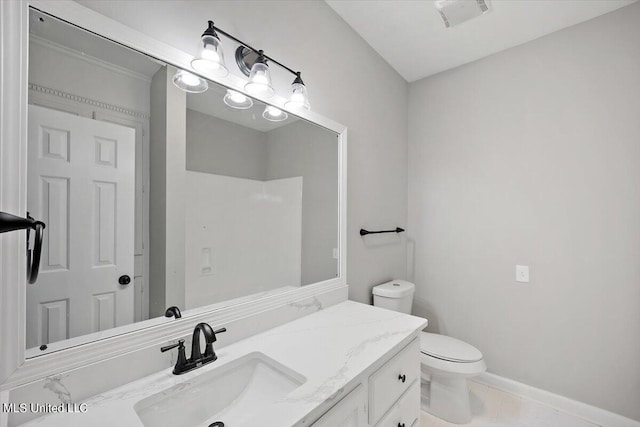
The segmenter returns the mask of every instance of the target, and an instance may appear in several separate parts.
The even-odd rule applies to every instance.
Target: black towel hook
[[[36,220],[30,216],[27,211],[27,218],[23,218],[4,212],[0,212],[0,233],[15,231],[26,229],[27,249],[27,279],[29,284],[35,283],[38,277],[43,238],[43,232],[46,225],[42,222]],[[35,238],[33,251],[29,248],[30,238],[30,231],[32,228],[35,232]]]
[[[372,231],[369,231],[365,229],[360,229],[360,235],[363,236],[370,234],[391,233],[400,233],[405,231],[405,229],[398,227],[397,227],[393,230]]]

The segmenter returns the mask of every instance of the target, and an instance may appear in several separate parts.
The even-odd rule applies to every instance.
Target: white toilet
[[[468,423],[471,419],[471,413],[466,378],[478,375],[487,369],[481,352],[471,345],[457,339],[443,335],[420,332],[421,370],[422,381],[421,388],[421,403],[424,410],[438,417],[453,423],[461,424]],[[396,280],[373,287],[374,305],[379,307],[410,314],[412,305],[415,288],[415,284],[402,280]]]

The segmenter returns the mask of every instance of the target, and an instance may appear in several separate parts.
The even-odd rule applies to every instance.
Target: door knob
[[[123,275],[119,277],[118,281],[120,285],[128,285],[131,281],[130,277],[127,275]]]

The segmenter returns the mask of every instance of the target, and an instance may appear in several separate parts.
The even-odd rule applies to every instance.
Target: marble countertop
[[[304,424],[305,418],[320,407],[341,398],[345,391],[355,386],[359,376],[377,361],[408,343],[412,335],[426,326],[427,320],[346,300],[339,304],[256,335],[217,350],[218,360],[195,370],[182,375],[173,375],[170,368],[77,403],[86,403],[86,412],[66,412],[47,415],[28,422],[23,426],[89,426],[96,427],[117,425],[131,427],[143,426],[134,409],[134,404],[145,398],[175,385],[192,380],[201,374],[213,370],[249,353],[260,352],[307,378],[306,382],[265,411],[255,414],[255,423],[247,424],[265,427],[280,427]],[[217,341],[223,342],[224,334]]]

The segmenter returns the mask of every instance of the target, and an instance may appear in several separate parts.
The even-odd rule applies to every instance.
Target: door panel
[[[134,293],[132,285],[120,285],[117,278],[123,275],[133,275],[134,262],[135,130],[123,126],[98,121],[42,107],[29,105],[28,181],[28,210],[46,223],[43,248],[43,265],[38,282],[27,287],[27,348],[103,330],[133,322]]]

